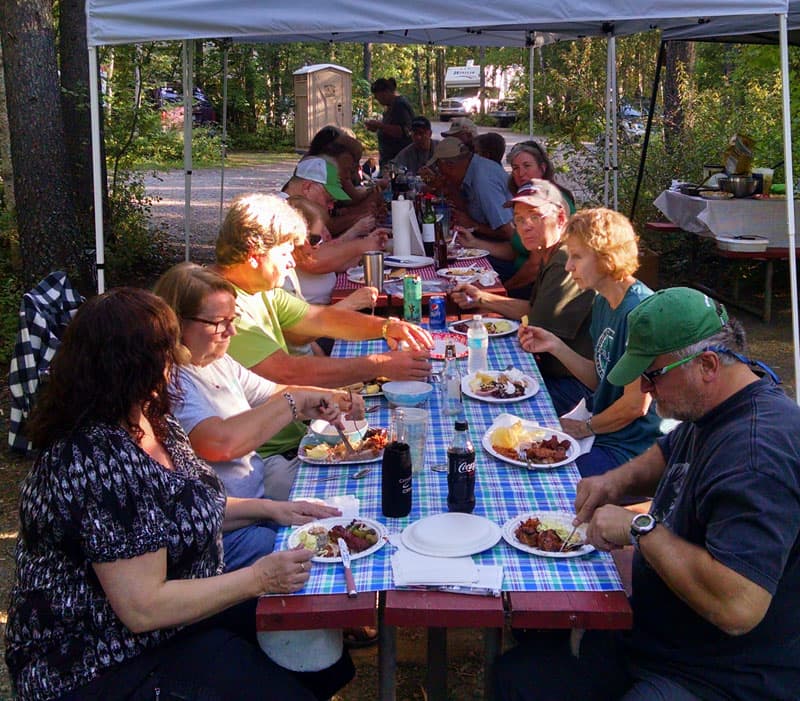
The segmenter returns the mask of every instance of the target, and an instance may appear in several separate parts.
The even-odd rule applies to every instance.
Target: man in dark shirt
[[[800,685],[800,581],[800,408],[775,385],[776,376],[764,364],[747,359],[743,328],[729,317],[723,306],[694,289],[674,288],[656,292],[629,314],[627,350],[609,374],[609,381],[622,386],[641,376],[642,391],[652,392],[660,415],[684,422],[643,454],[616,469],[578,482],[575,521],[588,522],[587,541],[603,551],[633,543],[633,630],[623,633],[595,631],[584,634],[578,658],[556,645],[534,651],[519,646],[498,661],[495,676],[499,699],[665,700],[678,701],[714,700],[767,701],[796,699]],[[635,514],[616,505],[628,494],[654,494],[650,514]]]
[[[379,158],[381,166],[392,160],[402,149],[411,144],[411,125],[414,115],[413,109],[407,99],[397,93],[396,81],[392,78],[379,78],[371,85],[371,91],[376,100],[386,108],[383,115],[382,120],[371,119],[364,122],[365,127],[370,131],[377,132],[379,149]]]
[[[416,175],[433,156],[435,146],[439,143],[439,139],[432,139],[431,122],[425,116],[417,116],[411,121],[412,137],[412,143],[401,150],[393,160],[394,164],[403,168],[412,175]]]

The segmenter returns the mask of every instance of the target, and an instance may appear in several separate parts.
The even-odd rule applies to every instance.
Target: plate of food
[[[733,193],[725,191],[719,190],[699,190],[699,196],[704,199],[713,200],[728,200],[734,197]]]
[[[570,537],[573,528],[572,521],[575,515],[564,511],[539,511],[519,515],[508,520],[502,527],[502,537],[510,545],[522,551],[539,556],[554,558],[572,558],[587,555],[595,550],[594,546],[585,543],[586,533],[586,524],[581,524]],[[564,541],[570,539],[564,547]]]
[[[516,417],[510,414],[500,414],[482,437],[482,446],[491,454],[502,461],[532,469],[551,469],[573,462],[580,453],[580,448],[576,440],[562,431],[541,426],[532,421]]]
[[[357,464],[382,460],[383,450],[388,441],[387,430],[383,428],[368,428],[363,439],[351,443],[355,453],[348,453],[346,447],[342,441],[333,444],[326,442],[313,434],[309,432],[301,439],[298,450],[298,458],[304,462],[315,465],[326,466]]]
[[[347,279],[357,284],[364,284],[365,282],[363,266],[356,266],[348,269],[346,272]],[[396,269],[384,269],[384,281],[392,279],[392,276]]]
[[[390,379],[386,377],[379,377],[368,381],[356,383],[342,387],[343,390],[350,390],[359,394],[364,398],[377,397],[383,396],[382,385]]]
[[[478,280],[482,271],[480,268],[471,267],[449,267],[436,270],[438,276],[451,280],[457,283],[468,284]]]
[[[502,337],[516,332],[520,325],[519,321],[509,319],[497,318],[483,318],[482,320],[487,330],[489,337]],[[469,332],[470,320],[459,321],[451,322],[448,327],[452,332],[465,335]]]
[[[468,356],[468,349],[464,342],[464,336],[451,333],[433,332],[432,336],[434,340],[434,346],[430,354],[431,358],[437,360],[445,360],[446,347],[448,343],[454,343],[456,358],[463,358]]]
[[[462,378],[462,392],[466,395],[475,399],[492,403],[504,403],[520,401],[528,399],[539,391],[539,385],[536,379],[527,375],[516,369],[502,371],[481,371],[467,375]]]
[[[448,260],[466,261],[479,259],[488,256],[490,252],[488,250],[477,248],[460,248],[448,249]]]
[[[331,563],[341,562],[337,538],[343,538],[347,544],[353,560],[369,556],[378,551],[386,543],[387,533],[384,525],[372,519],[361,517],[353,519],[341,517],[333,517],[312,522],[299,527],[290,534],[288,541],[288,548],[294,548],[300,545],[315,552],[312,562]]]
[[[400,267],[413,269],[433,265],[434,261],[431,257],[412,255],[394,256],[396,255],[384,255],[384,265],[390,267],[396,268]]]

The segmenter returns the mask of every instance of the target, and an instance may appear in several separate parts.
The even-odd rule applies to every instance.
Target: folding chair
[[[23,296],[19,314],[19,327],[9,373],[9,386],[11,394],[11,402],[9,428],[9,445],[14,450],[28,452],[32,447],[24,434],[24,426],[33,406],[38,388],[48,372],[50,363],[60,343],[63,332],[84,299],[72,286],[64,272],[59,271],[50,274]]]

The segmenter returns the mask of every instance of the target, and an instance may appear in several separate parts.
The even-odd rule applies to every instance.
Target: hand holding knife
[[[351,566],[351,558],[349,549],[346,543],[342,538],[338,538],[338,544],[344,570],[348,598],[354,598],[358,595],[352,573]]]

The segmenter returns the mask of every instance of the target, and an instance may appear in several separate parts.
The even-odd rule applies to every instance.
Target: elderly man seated
[[[459,117],[453,119],[448,130],[441,133],[441,136],[446,138],[451,137],[456,138],[469,147],[470,150],[474,150],[473,145],[475,139],[478,135],[478,131],[477,127],[472,120],[466,117]]]
[[[338,387],[383,376],[399,380],[425,380],[430,373],[429,349],[434,345],[429,333],[423,329],[394,318],[385,319],[337,307],[308,304],[282,289],[284,278],[294,265],[293,251],[296,244],[305,242],[306,226],[300,214],[280,197],[254,194],[237,199],[231,206],[221,227],[216,246],[216,271],[236,287],[237,334],[231,338],[229,353],[234,359],[260,376],[282,384],[298,384],[310,382],[322,387]],[[389,346],[387,351],[354,358],[333,358],[322,356],[292,356],[287,351],[287,342],[297,346],[309,342],[320,336],[353,340],[385,338]],[[280,453],[295,449],[303,432],[296,431],[291,435],[279,434],[280,438],[273,441],[271,449]],[[406,342],[408,349],[398,350],[399,342]]]
[[[552,642],[517,647],[501,657],[495,668],[496,698],[506,701],[572,699],[585,701],[636,700],[698,701],[702,699],[797,700],[800,687],[800,550],[800,408],[776,385],[773,371],[746,356],[744,331],[716,301],[693,289],[674,288],[656,292],[629,313],[627,349],[610,373],[610,382],[623,386],[640,377],[641,389],[653,394],[660,416],[683,420],[681,424],[644,453],[612,471],[579,481],[575,504],[578,522],[588,522],[587,541],[603,551],[633,544],[633,629],[625,632],[586,631],[576,654]],[[626,495],[654,494],[649,514],[636,514],[617,505]]]
[[[403,168],[410,174],[417,174],[433,156],[435,146],[439,143],[439,139],[432,139],[431,122],[425,116],[416,116],[411,123],[411,133],[412,143],[401,150],[393,160],[394,165]]]
[[[436,168],[441,178],[451,191],[459,193],[460,201],[452,201],[452,222],[474,230],[475,235],[481,238],[504,241],[509,241],[514,233],[511,211],[504,206],[511,195],[507,185],[508,176],[500,164],[472,153],[466,145],[456,138],[447,137],[437,145],[427,167],[432,169]]]

